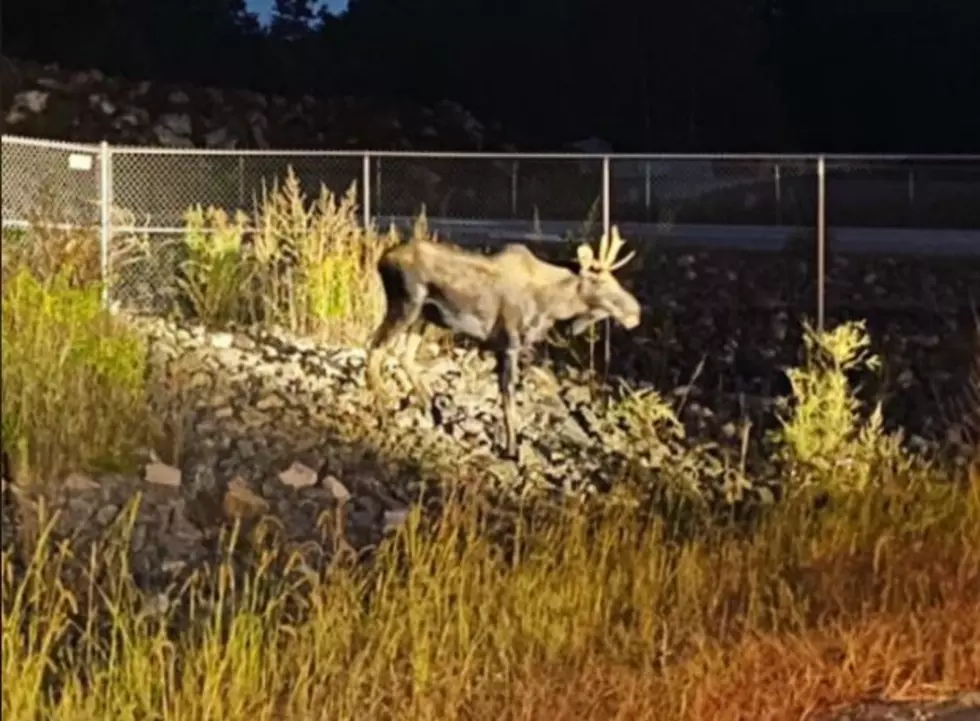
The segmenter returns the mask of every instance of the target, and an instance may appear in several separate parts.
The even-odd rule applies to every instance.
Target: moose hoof
[[[515,439],[511,439],[504,437],[500,442],[500,456],[505,460],[518,461],[520,456],[520,448]]]

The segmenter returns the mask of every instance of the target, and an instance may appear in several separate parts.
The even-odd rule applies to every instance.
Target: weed
[[[43,544],[24,579],[15,581],[4,556],[3,675],[4,714],[11,718],[154,717],[173,719],[443,718],[796,718],[814,703],[836,703],[882,685],[888,690],[968,687],[980,671],[968,637],[977,634],[976,595],[980,590],[980,486],[965,494],[949,484],[938,491],[928,476],[916,476],[888,497],[863,496],[817,518],[789,505],[774,512],[751,538],[716,531],[678,545],[663,523],[640,523],[638,510],[578,503],[557,514],[515,520],[515,548],[505,556],[490,536],[479,504],[450,503],[432,526],[415,510],[402,532],[384,543],[370,566],[335,565],[323,576],[312,575],[284,558],[284,577],[272,574],[274,550],[262,555],[244,582],[229,566],[190,580],[154,621],[124,572],[123,536],[108,538],[105,549],[79,560],[53,544]],[[58,578],[68,561],[87,564],[87,577],[103,579],[103,588],[71,590]],[[70,631],[79,606],[94,617],[78,634]],[[552,691],[571,683],[556,702]]]
[[[187,257],[182,264],[182,273],[178,283],[197,319],[207,327],[215,327],[241,318],[244,298],[241,290],[251,282],[252,266],[243,255],[243,242],[247,227],[247,216],[240,211],[232,219],[221,209],[209,208],[206,212],[198,205],[185,214],[185,242]]]
[[[399,240],[394,228],[384,237],[371,228],[363,228],[358,220],[354,185],[340,198],[323,186],[315,202],[309,202],[291,168],[282,184],[276,179],[270,189],[265,189],[251,217],[239,209],[232,217],[220,209],[193,207],[185,217],[186,260],[182,263],[182,290],[192,317],[212,326],[234,322],[261,323],[280,326],[295,333],[346,340],[362,339],[384,308],[374,268],[381,251]]]
[[[908,460],[901,451],[901,434],[884,434],[882,408],[877,404],[866,420],[862,418],[862,406],[850,384],[848,374],[864,370],[874,370],[880,366],[879,358],[869,352],[870,340],[862,322],[849,322],[821,334],[804,323],[805,367],[786,370],[793,392],[794,407],[791,416],[782,418],[781,428],[769,435],[779,448],[778,455],[791,466],[791,491],[810,489],[832,494],[867,491],[870,484],[879,481],[890,463],[900,463]]]
[[[130,467],[135,454],[147,443],[144,387],[145,347],[139,337],[103,309],[99,284],[76,288],[76,269],[68,265],[43,281],[24,267],[3,282],[2,329],[2,418],[3,442],[19,482],[54,481],[73,471]]]

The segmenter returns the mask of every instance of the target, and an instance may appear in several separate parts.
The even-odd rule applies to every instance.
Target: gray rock
[[[255,405],[256,409],[263,412],[280,409],[286,406],[285,400],[278,394],[274,392],[263,396]]]
[[[308,488],[316,485],[318,480],[318,476],[316,471],[308,466],[297,461],[292,463],[290,467],[280,473],[278,477],[283,484],[292,488]]]
[[[351,493],[341,481],[335,475],[329,474],[323,478],[322,483],[324,487],[330,494],[332,498],[342,505],[351,499]]]
[[[153,129],[156,139],[161,145],[169,147],[178,147],[189,148],[193,147],[193,143],[191,139],[186,136],[178,134],[168,127],[161,125],[156,125]]]
[[[65,479],[64,484],[65,490],[80,492],[89,491],[98,489],[100,485],[88,475],[76,472],[71,474]]]
[[[250,129],[255,146],[259,148],[266,149],[270,147],[269,143],[266,137],[266,132],[269,124],[267,117],[257,110],[253,110],[248,113],[246,120]]]
[[[41,113],[46,109],[50,95],[48,92],[36,90],[29,90],[17,94],[14,99],[14,107],[35,114]]]
[[[233,347],[235,339],[235,337],[232,333],[220,332],[218,333],[210,334],[210,344],[213,348],[220,349],[228,349]]]
[[[168,113],[159,118],[158,125],[167,129],[176,135],[185,136],[189,136],[192,131],[192,120],[190,115],[186,113]]]
[[[238,141],[236,138],[232,137],[228,127],[218,127],[206,133],[204,139],[206,147],[220,149],[232,149],[237,147]]]
[[[120,510],[118,507],[111,505],[100,508],[96,513],[95,519],[99,526],[109,526],[116,518]]]
[[[404,509],[384,511],[383,520],[383,532],[388,533],[396,530],[405,524],[409,516],[410,510],[406,508]]]
[[[145,471],[145,479],[148,483],[163,486],[176,488],[180,486],[182,481],[182,475],[180,469],[158,462],[147,464]]]
[[[235,478],[229,484],[225,493],[222,506],[227,517],[234,518],[253,519],[266,513],[270,510],[270,503],[254,492],[245,481],[239,478]]]
[[[185,113],[169,113],[160,117],[153,129],[157,141],[163,145],[174,147],[193,147],[193,143],[190,137],[192,130],[192,120],[190,115]]]

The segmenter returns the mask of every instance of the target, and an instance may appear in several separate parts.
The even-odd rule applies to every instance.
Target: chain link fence
[[[633,243],[658,250],[661,275],[649,281],[670,289],[693,272],[686,257],[694,252],[718,269],[696,284],[697,300],[679,291],[663,302],[697,302],[729,307],[732,297],[745,299],[752,287],[772,285],[786,289],[775,302],[795,313],[814,313],[822,319],[824,299],[832,307],[854,302],[854,294],[834,286],[835,267],[823,268],[827,247],[839,257],[873,252],[980,256],[980,156],[907,158],[815,156],[610,156],[538,154],[417,154],[398,152],[215,151],[77,144],[3,136],[3,223],[6,241],[34,219],[99,226],[106,273],[112,273],[112,299],[149,309],[162,303],[160,289],[171,285],[181,258],[187,211],[196,206],[253,213],[265,192],[293,171],[308,202],[316,199],[322,186],[339,196],[354,187],[364,222],[407,229],[424,208],[431,228],[455,242],[489,244],[527,240],[563,240],[591,221],[594,231],[615,222]],[[140,257],[123,257],[138,243],[143,248]],[[742,290],[717,291],[727,283],[738,283]],[[757,251],[782,251],[767,261]]]
[[[155,148],[112,148],[111,157],[113,204],[133,214],[144,227],[171,231],[183,228],[187,211],[194,206],[213,207],[232,213],[237,210],[252,211],[261,200],[263,193],[284,182],[289,171],[293,172],[308,200],[315,200],[322,186],[342,196],[353,184],[359,198],[363,196],[363,162],[360,156],[323,153],[249,153],[163,150]]]
[[[2,143],[2,216],[4,229],[24,229],[30,220],[43,213],[47,222],[84,225],[98,224],[100,217],[100,147],[95,145],[75,144],[4,136]]]

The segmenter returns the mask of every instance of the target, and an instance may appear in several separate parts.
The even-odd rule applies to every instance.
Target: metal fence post
[[[372,188],[372,211],[377,219],[380,215],[383,206],[383,202],[382,163],[380,155],[376,160],[375,167],[375,175],[374,184]]]
[[[362,203],[363,209],[363,220],[365,231],[370,227],[371,215],[371,157],[370,153],[364,153],[362,161],[362,169],[363,199]]]
[[[781,173],[781,167],[779,162],[776,162],[773,167],[774,181],[774,197],[777,208],[781,209],[782,194]]]
[[[604,155],[602,159],[602,201],[603,229],[603,233],[607,235],[610,231],[611,221],[610,177],[610,156]]]
[[[649,160],[644,160],[644,187],[645,219],[650,221],[652,206],[652,168]]]
[[[104,308],[108,308],[110,303],[109,286],[109,247],[111,239],[112,176],[111,163],[111,149],[108,143],[104,139],[100,145],[99,162],[100,173],[99,190],[100,210],[100,269],[102,281],[102,300]]]
[[[823,333],[825,325],[826,266],[826,177],[825,156],[821,154],[817,160],[817,296],[817,321],[818,331]]]
[[[244,199],[245,177],[244,167],[245,161],[244,155],[239,155],[237,167],[238,193],[238,205],[239,209],[243,209],[245,206]]]
[[[510,198],[511,214],[512,218],[516,218],[518,209],[518,187],[519,165],[519,161],[514,160],[511,169]]]
[[[611,164],[609,155],[604,155],[602,159],[602,202],[603,224],[603,234],[608,236],[611,226],[611,193],[610,166]],[[611,323],[609,317],[604,320],[604,350],[605,370],[608,370],[611,358]]]

